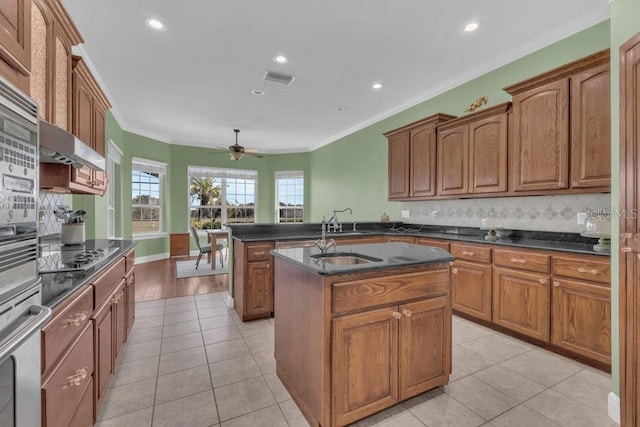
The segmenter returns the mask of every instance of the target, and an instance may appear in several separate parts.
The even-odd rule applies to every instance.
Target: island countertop
[[[441,248],[405,243],[392,242],[388,243],[355,244],[333,247],[328,250],[326,254],[343,254],[349,256],[362,256],[373,261],[347,265],[333,264],[322,260],[322,252],[316,247],[279,248],[271,251],[274,256],[291,262],[315,273],[322,275],[331,275],[380,270],[405,267],[448,263],[456,259],[451,254]]]

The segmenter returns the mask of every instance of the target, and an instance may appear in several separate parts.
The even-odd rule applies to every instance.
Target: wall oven
[[[0,80],[0,426],[29,427],[41,425],[40,329],[51,315],[51,310],[41,305],[42,291],[37,269],[38,243],[37,234],[38,150],[38,125],[36,104],[4,80]]]

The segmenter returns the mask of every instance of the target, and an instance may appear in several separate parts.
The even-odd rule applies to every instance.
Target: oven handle
[[[13,332],[9,336],[0,346],[0,360],[4,360],[7,356],[12,354],[18,347],[32,335],[39,330],[44,323],[51,317],[52,311],[49,307],[38,305],[32,305],[29,310],[30,315],[33,316]]]

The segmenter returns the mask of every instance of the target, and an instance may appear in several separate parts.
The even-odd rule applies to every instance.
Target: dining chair
[[[211,255],[212,248],[210,244],[201,245],[199,236],[195,227],[190,225],[190,229],[193,237],[199,250],[199,253],[196,262],[196,269],[198,268],[201,258],[203,254],[207,254],[207,258]],[[216,244],[216,251],[220,253],[221,266],[223,266],[222,253],[223,246],[220,244]]]

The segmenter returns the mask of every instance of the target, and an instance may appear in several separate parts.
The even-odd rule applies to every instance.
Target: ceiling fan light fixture
[[[146,26],[153,30],[158,31],[166,31],[167,27],[165,23],[158,19],[156,18],[150,17],[145,19],[145,22]]]
[[[273,57],[273,61],[278,64],[286,64],[290,61],[289,60],[286,56],[282,55],[277,55]]]

